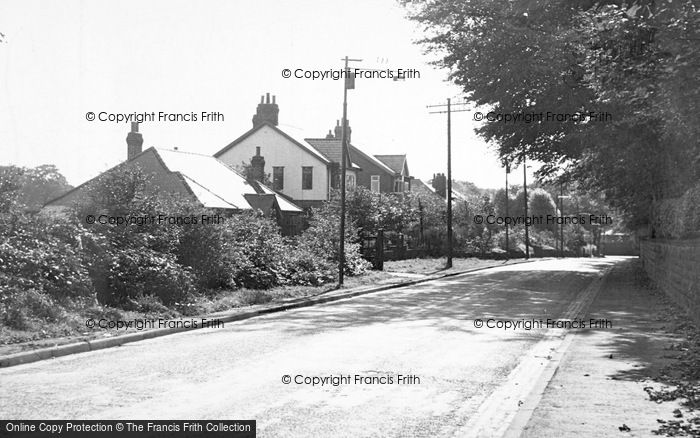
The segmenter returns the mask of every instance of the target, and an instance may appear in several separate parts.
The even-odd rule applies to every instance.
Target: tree
[[[497,144],[501,158],[516,163],[525,157],[545,163],[538,175],[544,179],[557,177],[584,182],[590,189],[604,192],[612,205],[625,211],[633,223],[649,222],[651,206],[663,198],[678,196],[698,178],[699,136],[700,51],[695,43],[700,33],[700,12],[692,0],[657,2],[650,0],[616,0],[604,2],[589,0],[516,0],[507,2],[446,0],[438,2],[426,0],[403,0],[413,19],[425,25],[430,34],[422,41],[429,49],[441,55],[438,65],[451,69],[450,78],[486,112],[520,117],[517,121],[487,120],[477,131],[482,137]],[[578,115],[561,121],[549,119],[548,113]]]
[[[541,188],[535,188],[528,192],[529,203],[528,204],[528,212],[530,215],[542,218],[542,222],[537,222],[533,224],[534,229],[556,231],[556,223],[547,223],[547,216],[557,216],[557,207],[553,198],[547,191]]]

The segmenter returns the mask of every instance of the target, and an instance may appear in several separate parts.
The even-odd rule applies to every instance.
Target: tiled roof
[[[419,179],[414,178],[411,183],[411,191],[417,193],[425,193],[436,194],[434,188],[427,184],[423,181]]]
[[[305,141],[326,157],[326,158],[332,162],[339,163],[341,160],[341,140],[335,139],[326,139],[306,138]]]
[[[425,182],[419,179],[414,178],[411,183],[411,191],[418,194],[431,194],[437,196],[439,196],[433,187],[429,185]],[[469,199],[466,196],[452,189],[452,201],[464,201]]]
[[[383,169],[390,174],[395,175],[394,171],[381,161],[375,157],[365,153],[358,148],[352,145],[349,145],[349,149],[351,157],[355,154],[361,155],[366,159],[372,162],[379,167]]]
[[[404,154],[402,155],[375,155],[376,158],[385,164],[395,172],[402,175],[405,165],[406,159],[406,155]]]
[[[341,140],[337,139],[306,138],[304,140],[327,159],[331,162],[340,164],[342,155],[341,154],[342,147],[341,146]],[[359,170],[359,166],[351,162],[351,167]],[[350,150],[348,154],[352,162],[352,153]],[[351,149],[353,145],[349,145],[349,149]]]

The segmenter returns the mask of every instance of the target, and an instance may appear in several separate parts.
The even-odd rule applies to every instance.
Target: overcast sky
[[[128,123],[86,121],[86,112],[129,113],[137,112],[196,113],[211,111],[223,113],[224,122],[154,122],[141,125],[145,147],[156,146],[212,154],[252,127],[251,119],[261,95],[267,92],[277,96],[280,128],[298,138],[324,136],[342,114],[342,86],[341,81],[282,78],[282,69],[327,70],[341,68],[343,55],[364,59],[358,66],[383,69],[418,69],[421,77],[398,82],[379,79],[357,79],[356,89],[349,91],[349,117],[353,144],[372,154],[407,153],[410,172],[417,177],[428,180],[433,173],[446,171],[446,114],[430,114],[425,105],[444,103],[446,97],[459,98],[461,90],[446,81],[447,73],[428,64],[433,58],[414,42],[422,37],[421,29],[405,17],[405,11],[393,0],[199,1],[128,1],[64,0],[60,1],[0,0],[0,31],[7,36],[0,49],[0,163],[33,166],[54,163],[72,184],[78,184],[125,159]],[[470,112],[453,113],[453,178],[472,181],[482,187],[500,187],[504,177],[494,151],[475,136]]]

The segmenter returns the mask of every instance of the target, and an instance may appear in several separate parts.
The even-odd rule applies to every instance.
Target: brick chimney
[[[143,138],[141,133],[139,133],[139,122],[131,122],[131,131],[127,134],[126,140],[128,148],[127,153],[127,160],[131,160],[137,155],[142,152]]]
[[[272,96],[272,102],[270,102],[270,94],[266,92],[266,96],[261,96],[261,100],[257,107],[256,113],[253,117],[253,127],[255,128],[266,122],[276,126],[278,125],[278,120],[279,108],[275,101],[276,100],[275,96]]]
[[[256,147],[256,155],[252,157],[251,162],[251,168],[250,177],[254,180],[262,182],[264,179],[265,174],[264,172],[265,162],[264,157],[260,155],[260,147]]]
[[[432,186],[435,190],[437,194],[443,198],[446,198],[446,177],[443,173],[433,174]]]
[[[336,127],[334,128],[335,136],[336,139],[341,140],[342,138],[342,127],[340,123],[340,120],[336,120]],[[347,120],[347,128],[346,132],[347,140],[348,143],[351,143],[351,137],[352,129],[351,129],[349,120]]]

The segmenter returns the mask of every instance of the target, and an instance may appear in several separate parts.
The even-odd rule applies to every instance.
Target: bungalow
[[[247,179],[225,163],[211,156],[188,152],[151,147],[141,152],[143,137],[138,131],[138,123],[132,123],[132,128],[127,137],[128,152],[126,161],[106,171],[106,173],[131,167],[137,168],[152,177],[148,189],[151,194],[166,193],[194,201],[204,208],[230,213],[247,210],[258,209],[268,216],[276,219],[284,234],[294,234],[301,231],[301,209],[293,203],[256,179]],[[86,199],[89,188],[102,174],[63,194],[45,204],[43,211],[50,213],[62,211]],[[264,171],[264,159],[258,152],[252,161],[257,168],[253,169],[254,175],[262,175]]]

